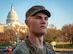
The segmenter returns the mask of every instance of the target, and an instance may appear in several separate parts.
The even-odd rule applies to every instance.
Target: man
[[[31,7],[26,13],[26,18],[25,22],[29,29],[29,34],[25,40],[26,41],[17,46],[15,50],[13,52],[16,54],[55,54],[51,46],[46,44],[43,39],[44,35],[46,32],[47,27],[48,23],[48,19],[51,15],[49,11],[45,9],[45,7],[38,5]]]

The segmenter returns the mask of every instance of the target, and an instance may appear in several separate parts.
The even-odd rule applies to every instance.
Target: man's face
[[[37,15],[31,16],[26,20],[28,22],[26,23],[28,27],[30,32],[40,35],[44,35],[46,33],[46,29],[48,24],[48,16],[45,14],[41,12],[39,13],[35,14]]]

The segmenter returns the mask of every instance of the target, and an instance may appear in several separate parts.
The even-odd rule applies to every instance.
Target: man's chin
[[[34,33],[38,36],[42,36],[46,33],[44,32],[40,32],[38,33]]]

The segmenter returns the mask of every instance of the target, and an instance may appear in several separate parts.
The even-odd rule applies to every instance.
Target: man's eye
[[[37,16],[36,19],[40,19],[42,18]]]
[[[45,20],[48,20],[48,18],[45,18]]]

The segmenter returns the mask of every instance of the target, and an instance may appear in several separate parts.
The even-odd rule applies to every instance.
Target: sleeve
[[[13,54],[29,54],[29,51],[25,43],[23,43],[18,46],[16,48],[13,52]]]

